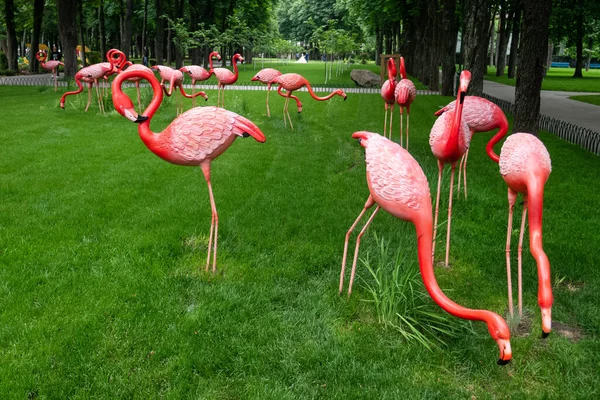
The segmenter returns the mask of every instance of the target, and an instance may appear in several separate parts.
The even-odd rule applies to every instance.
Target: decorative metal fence
[[[568,122],[551,117],[540,113],[538,122],[539,128],[553,134],[566,141],[577,145],[597,155],[600,155],[600,133]],[[486,98],[496,104],[506,113],[513,114],[514,108],[514,104],[508,101],[497,98],[484,93],[482,97]]]

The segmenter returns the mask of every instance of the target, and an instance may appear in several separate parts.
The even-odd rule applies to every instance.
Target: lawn
[[[583,102],[596,105],[600,105],[600,95],[583,95],[579,96],[570,96],[569,98],[574,100]]]
[[[599,398],[600,329],[600,266],[599,158],[543,132],[541,136],[553,160],[553,171],[545,188],[544,245],[552,266],[555,332],[542,341],[535,264],[528,251],[524,252],[524,302],[530,326],[521,327],[512,338],[513,363],[497,367],[498,350],[483,323],[456,322],[467,332],[460,339],[445,338],[447,346],[430,351],[379,324],[365,285],[371,280],[362,264],[351,299],[337,294],[344,235],[368,197],[363,150],[350,134],[358,130],[381,131],[384,109],[379,95],[349,95],[347,101],[314,102],[304,93],[298,94],[304,104],[303,114],[292,114],[296,131],[283,129],[282,99],[271,96],[272,119],[265,117],[264,92],[227,91],[226,106],[256,122],[267,136],[266,144],[239,138],[212,166],[212,182],[220,218],[218,274],[206,274],[198,268],[204,264],[211,215],[206,185],[199,169],[170,165],[149,152],[137,135],[137,126],[113,111],[101,116],[94,101],[88,113],[82,112],[85,96],[69,97],[65,111],[58,108],[59,95],[50,88],[0,87],[2,157],[0,163],[0,393],[2,398],[205,398],[209,399],[416,398]],[[492,134],[476,134],[469,157],[469,200],[454,200],[451,268],[435,270],[441,286],[459,304],[506,314],[505,247],[507,210],[506,187],[495,164],[484,155],[485,142]],[[427,143],[434,111],[451,99],[434,96],[419,96],[411,109],[411,150],[434,187],[438,168]],[[381,212],[363,239],[361,258],[377,258],[375,235],[402,249],[407,267],[418,269],[413,227]],[[175,103],[168,98],[151,125],[158,132],[175,117]],[[560,332],[558,322],[579,336],[571,339]],[[209,91],[211,105],[217,93]]]
[[[542,90],[562,91],[585,92],[600,92],[600,70],[592,69],[589,71],[583,71],[583,78],[572,78],[575,68],[551,68],[544,79],[542,85]],[[505,75],[501,77],[496,77],[496,67],[488,67],[485,79],[504,84],[516,86],[516,79],[508,79],[506,69]]]

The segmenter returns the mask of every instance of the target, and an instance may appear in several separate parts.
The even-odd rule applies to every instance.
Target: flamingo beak
[[[542,313],[542,327],[543,331],[542,334],[542,338],[547,338],[551,331],[551,308],[549,307],[547,308],[543,308],[541,309]]]
[[[259,80],[258,77],[254,76],[256,77],[251,78],[251,81],[258,81]]]
[[[509,363],[511,361],[512,357],[512,352],[511,348],[510,341],[506,339],[497,339],[497,343],[500,350],[500,358],[497,362],[498,365],[505,365]]]
[[[148,120],[149,118],[146,116],[141,115],[137,115],[137,117],[135,121],[132,121],[136,123],[141,123]]]

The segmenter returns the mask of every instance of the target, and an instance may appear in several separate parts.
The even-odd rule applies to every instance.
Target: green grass
[[[136,126],[113,111],[101,116],[93,103],[88,113],[82,112],[85,96],[68,97],[66,110],[58,109],[59,94],[49,88],[0,87],[0,107],[2,111],[0,174],[0,393],[2,398],[205,398],[209,399],[410,398],[599,398],[600,328],[600,235],[598,176],[600,158],[542,132],[541,137],[551,154],[554,169],[545,189],[544,242],[556,283],[553,319],[580,329],[584,337],[575,343],[556,332],[542,341],[535,265],[527,250],[524,254],[524,302],[533,324],[512,340],[514,362],[502,368],[495,364],[499,352],[483,323],[460,323],[473,332],[445,341],[449,346],[430,351],[380,324],[366,287],[356,283],[351,300],[337,294],[344,235],[368,197],[363,150],[350,136],[356,130],[381,131],[384,112],[379,95],[349,95],[347,101],[314,102],[303,92],[304,113],[291,115],[297,130],[284,130],[281,114],[283,99],[271,96],[272,119],[264,115],[265,92],[226,91],[226,106],[258,123],[268,140],[262,145],[249,138],[237,140],[213,165],[212,180],[220,217],[218,275],[202,273],[211,214],[207,191],[200,169],[170,165],[149,152],[137,135]],[[506,186],[483,150],[491,134],[476,134],[469,160],[469,199],[454,201],[451,270],[435,270],[441,286],[458,303],[506,314],[505,247],[507,209]],[[376,234],[388,242],[392,253],[401,245],[407,267],[418,269],[413,226],[381,212],[363,239],[361,257],[377,262]],[[411,150],[434,187],[438,168],[427,143],[434,111],[450,98],[419,96],[411,109]],[[174,102],[169,99],[151,125],[156,132],[164,128],[175,116]],[[357,272],[359,279],[369,279],[370,273],[361,265]],[[215,103],[216,93],[209,90],[209,104]]]
[[[562,91],[585,92],[600,92],[600,70],[595,69],[588,71],[583,71],[583,78],[572,78],[575,68],[551,68],[544,79],[542,85],[542,90]],[[488,67],[485,79],[504,84],[516,86],[516,79],[509,79],[507,76],[507,68],[503,77],[496,77],[496,67]]]
[[[584,95],[580,96],[571,96],[569,97],[570,99],[578,101],[596,105],[600,105],[600,95]]]

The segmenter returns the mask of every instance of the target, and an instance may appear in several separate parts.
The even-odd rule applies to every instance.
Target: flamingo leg
[[[468,148],[464,156],[464,163],[463,167],[464,169],[463,174],[464,188],[465,200],[467,197],[467,176],[466,178],[467,170],[467,163],[469,151],[469,149]]]
[[[101,94],[100,85],[100,84],[97,80],[94,85],[96,89],[97,96],[99,105],[99,109],[104,115],[103,99]]]
[[[348,295],[349,296],[351,295],[355,274],[356,267],[359,251],[360,242],[362,237],[371,223],[380,208],[379,204],[375,209],[370,217],[357,237],[354,256],[353,261],[350,280],[349,284]]]
[[[410,114],[408,110],[407,113],[407,117],[406,134],[406,150],[408,150],[409,142],[409,126]]]
[[[449,195],[448,216],[447,237],[446,244],[446,248],[445,267],[448,268],[449,262],[450,239],[451,227],[452,205],[453,193],[454,173],[455,175],[456,161],[451,166],[450,194]]]
[[[135,84],[137,92],[138,105],[140,112],[139,110],[140,114],[142,112],[141,101],[141,97],[140,90],[139,81],[136,81]]]
[[[213,260],[213,267],[212,265],[213,274],[216,270],[217,243],[218,235],[218,215],[215,202],[210,179],[210,162],[206,162],[201,164],[201,168],[203,172],[208,188],[212,214],[211,219],[211,225],[209,238],[209,242],[207,252],[207,261],[205,270],[208,272],[210,262],[211,252],[212,250]],[[213,242],[213,237],[214,239],[214,245]]]
[[[225,108],[224,103],[225,86],[226,85],[223,85],[222,88],[222,97],[221,95],[222,108]]]
[[[267,115],[270,119],[269,99],[269,96],[272,84],[270,82],[267,86],[267,94],[266,101]]]
[[[91,92],[92,83],[88,83],[88,101],[85,110],[86,113],[88,109],[90,104],[91,104],[92,95]]]
[[[437,225],[438,217],[439,205],[441,186],[442,170],[443,172],[444,164],[438,160],[438,167],[439,171],[438,176],[438,181],[436,199],[436,206],[434,220],[434,231],[433,235],[432,254],[432,263],[435,258],[435,250],[437,230],[438,224]]]
[[[519,239],[518,252],[518,299],[519,317],[522,318],[522,246],[526,220],[527,212],[527,199],[525,194],[522,216],[520,235]]]
[[[292,130],[294,129],[293,126],[290,114],[289,113],[289,102],[291,94],[291,92],[288,92],[288,96],[286,96],[285,111],[286,114],[290,124],[290,126]]]
[[[387,137],[387,129],[388,111],[388,105],[389,104],[385,103],[385,108],[384,125],[384,137]]]
[[[401,122],[400,131],[400,145],[403,146],[403,119],[402,106],[400,106],[400,120],[401,118],[400,124]]]
[[[195,90],[195,81],[192,85],[192,100],[193,106],[195,109],[196,105]]]
[[[509,209],[508,224],[506,244],[506,260],[507,280],[508,288],[509,310],[510,316],[513,317],[514,315],[513,305],[512,284],[512,280],[510,260],[510,247],[512,232],[512,226],[514,206],[516,202],[517,193],[508,188],[508,197]]]
[[[389,119],[390,119],[389,124],[389,138],[391,141],[391,136],[393,131],[392,129],[393,117],[393,113],[394,105],[391,105],[391,107]]]
[[[343,285],[347,256],[348,245],[350,236],[352,232],[365,213],[374,203],[374,201],[370,195],[362,211],[351,226],[346,234],[345,239],[343,256],[340,277],[339,293],[340,295],[343,289]]]
[[[461,182],[463,167],[465,156],[466,155],[463,155],[460,160],[459,169],[458,181],[457,188],[457,198],[458,198],[460,194]]]

